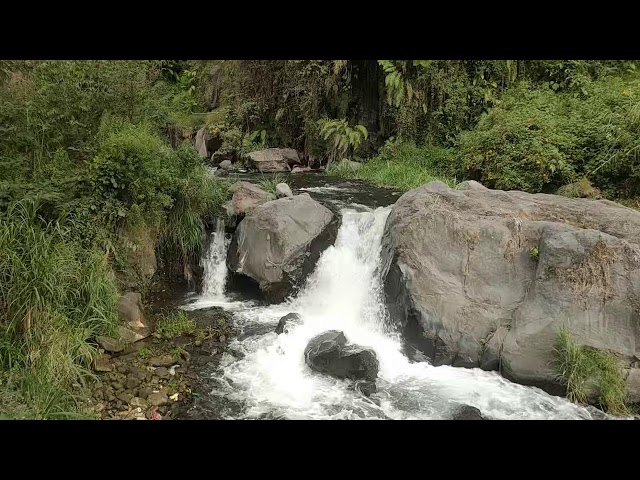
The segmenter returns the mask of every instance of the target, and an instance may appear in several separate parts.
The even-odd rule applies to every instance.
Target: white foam
[[[434,367],[426,363],[411,363],[401,351],[401,342],[389,329],[379,276],[381,239],[390,207],[367,212],[344,209],[342,222],[335,245],[325,250],[307,284],[298,296],[280,305],[257,307],[241,302],[225,302],[224,298],[207,300],[234,311],[238,326],[260,323],[275,325],[279,318],[290,312],[298,312],[303,323],[290,329],[288,334],[277,335],[273,333],[236,340],[232,346],[246,354],[240,361],[228,356],[217,374],[224,385],[216,394],[243,401],[246,406],[244,417],[254,418],[266,415],[289,418],[361,418],[428,419],[447,418],[456,402],[477,407],[485,417],[507,419],[592,419],[589,410],[575,405],[562,398],[551,396],[539,389],[513,384],[494,372],[445,366]],[[348,341],[373,348],[380,362],[377,397],[379,405],[348,388],[348,382],[315,373],[305,365],[303,352],[308,342],[313,336],[330,329],[342,330]]]

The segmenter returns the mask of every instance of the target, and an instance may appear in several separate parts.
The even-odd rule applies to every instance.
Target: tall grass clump
[[[269,177],[263,175],[263,179],[258,183],[259,187],[265,191],[274,195],[276,194],[276,186],[280,183],[286,183],[286,179],[284,175],[279,174],[275,174]]]
[[[223,214],[223,206],[230,196],[229,188],[230,182],[224,179],[214,177],[209,174],[194,149],[190,146],[182,146],[175,151],[176,162],[178,169],[181,173],[173,178],[174,185],[171,194],[173,202],[167,213],[160,232],[160,239],[161,245],[170,256],[183,262],[196,259],[201,255],[206,224],[212,222],[214,218]]]
[[[18,389],[35,418],[51,418],[78,410],[73,390],[84,384],[97,351],[90,341],[98,334],[113,334],[117,320],[117,292],[108,272],[103,256],[92,250],[86,250],[68,236],[68,228],[58,223],[44,222],[38,214],[38,199],[13,203],[0,219],[0,367],[6,373],[7,383],[14,379],[13,385]]]
[[[382,149],[379,155],[363,163],[360,169],[355,170],[346,164],[337,163],[326,174],[346,178],[355,178],[365,180],[377,186],[396,188],[402,191],[407,191],[435,180],[441,181],[452,187],[456,184],[455,177],[456,171],[455,156],[452,150],[443,147],[425,146],[418,146],[410,142],[389,142]]]
[[[583,345],[577,343],[565,325],[559,328],[555,349],[556,356],[554,366],[558,380],[566,386],[568,399],[573,402],[580,403],[587,403],[591,392],[597,392],[597,400],[600,406],[610,413],[619,414],[627,414],[628,410],[625,402],[627,393],[622,369],[615,355],[611,352]]]

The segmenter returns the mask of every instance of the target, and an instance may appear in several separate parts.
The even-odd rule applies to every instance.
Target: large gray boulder
[[[640,354],[640,288],[640,212],[603,200],[571,199],[553,195],[491,190],[470,182],[461,189],[454,190],[439,182],[432,182],[401,196],[387,219],[382,248],[385,289],[391,315],[406,338],[438,364],[499,369],[506,377],[521,383],[539,386],[552,393],[563,393],[552,368],[558,329],[564,322],[578,343],[615,352],[627,368],[635,367]],[[629,398],[639,398],[640,390],[635,370],[627,370]]]
[[[267,149],[261,150],[248,153],[246,156],[251,166],[260,172],[266,173],[277,172],[288,172],[291,170],[290,166],[299,162],[299,157],[297,151],[292,149],[269,148]]]
[[[337,219],[331,211],[314,200],[307,193],[267,202],[257,207],[239,223],[230,245],[227,262],[230,271],[253,279],[258,285],[264,296],[272,302],[281,301],[296,290],[305,278],[313,269],[322,251],[334,242],[337,232]]]

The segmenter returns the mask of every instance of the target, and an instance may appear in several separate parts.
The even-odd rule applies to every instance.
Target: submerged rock
[[[623,366],[635,368],[634,359],[640,357],[640,326],[638,319],[638,301],[640,294],[640,212],[603,200],[572,199],[554,195],[492,190],[470,181],[462,190],[454,190],[440,182],[432,182],[401,196],[388,217],[382,242],[382,255],[384,286],[391,316],[407,339],[433,360],[434,365],[447,364],[490,369],[499,367],[506,377],[520,383],[542,387],[550,393],[562,394],[564,389],[557,381],[552,365],[559,326],[566,324],[578,344],[609,350],[619,355]],[[640,384],[628,381],[630,397],[640,394]]]
[[[467,405],[460,405],[454,409],[452,420],[485,420],[482,416],[480,410],[474,407]]]
[[[257,207],[239,223],[231,242],[227,259],[227,265],[230,271],[237,275],[248,277],[258,284],[260,290],[265,297],[272,302],[280,302],[295,291],[314,267],[322,251],[334,242],[337,234],[337,219],[331,211],[314,200],[307,193],[267,202]]]
[[[356,345],[346,345],[346,339],[342,331],[331,330],[313,337],[309,342],[304,352],[306,364],[313,370],[339,378],[347,378],[353,380],[375,381],[378,375],[379,363],[375,353],[372,349]]]
[[[288,332],[288,328],[293,324],[298,325],[300,324],[301,318],[299,314],[295,313],[290,313],[280,318],[280,319],[276,328],[275,333],[279,335],[280,334]]]

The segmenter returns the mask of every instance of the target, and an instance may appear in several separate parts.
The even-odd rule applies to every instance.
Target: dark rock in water
[[[480,410],[474,407],[467,405],[461,405],[456,408],[453,415],[452,420],[485,420],[482,416]]]
[[[296,313],[289,313],[280,319],[276,328],[275,333],[278,334],[287,333],[288,328],[286,328],[292,324],[299,324],[301,319],[300,315]]]
[[[333,330],[321,334],[311,339],[305,350],[305,362],[312,369],[321,373],[325,373],[338,378],[348,378],[354,380],[362,380],[375,381],[378,373],[379,365],[375,352],[371,349],[355,345],[346,345],[346,338],[342,332]]]
[[[377,388],[375,382],[371,381],[360,381],[355,383],[355,389],[367,397],[377,392]]]

